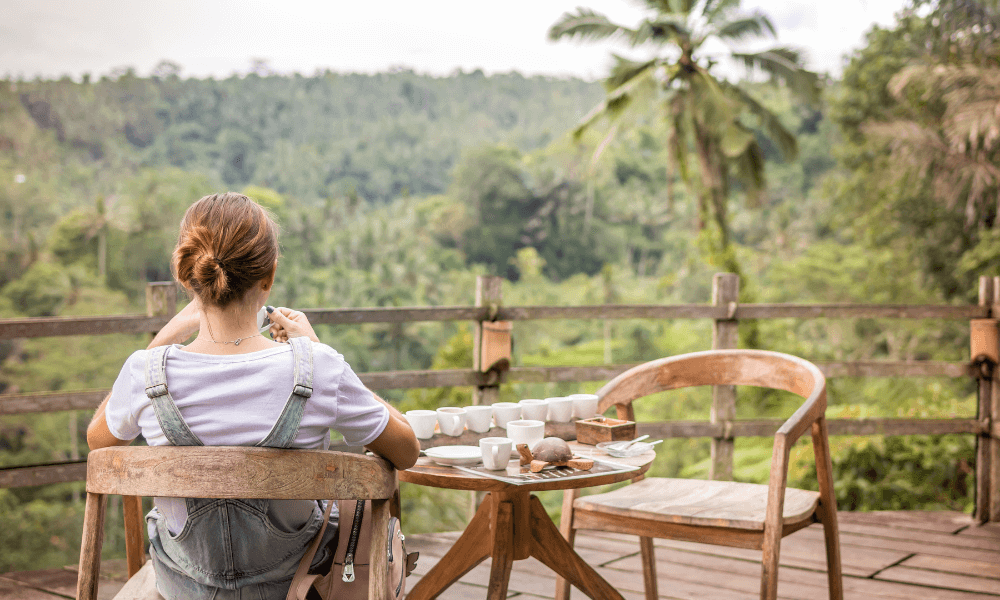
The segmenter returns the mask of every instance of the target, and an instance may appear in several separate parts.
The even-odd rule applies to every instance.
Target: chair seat
[[[155,574],[152,563],[147,560],[143,566],[136,574],[132,576],[121,590],[114,596],[113,600],[164,600],[157,590],[155,584]]]
[[[648,478],[611,492],[578,498],[574,503],[574,510],[646,519],[669,523],[763,531],[765,518],[768,487],[764,485],[716,481],[662,478]],[[783,515],[784,525],[800,523],[813,515],[818,505],[820,494],[816,492],[787,488],[785,496]]]

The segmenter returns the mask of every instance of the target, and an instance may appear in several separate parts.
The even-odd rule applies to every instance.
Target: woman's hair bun
[[[259,282],[271,276],[278,256],[277,227],[268,211],[245,195],[228,192],[204,197],[189,207],[182,221],[177,245],[173,253],[172,268],[178,281],[198,295],[203,303],[222,307],[243,299],[249,289]]]

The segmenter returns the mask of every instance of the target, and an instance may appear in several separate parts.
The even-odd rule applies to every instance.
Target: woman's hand
[[[290,338],[306,336],[316,343],[320,342],[305,314],[299,311],[283,307],[274,308],[268,307],[269,317],[273,323],[270,330],[272,338],[276,341],[284,343]]]
[[[183,342],[199,331],[202,311],[202,306],[199,298],[196,296],[167,323],[156,335],[147,348]]]

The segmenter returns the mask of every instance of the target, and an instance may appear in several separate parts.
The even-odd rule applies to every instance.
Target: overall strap
[[[192,432],[182,417],[167,388],[165,371],[166,355],[169,345],[154,347],[147,351],[145,374],[145,393],[150,400],[160,427],[168,441],[174,446],[204,446],[203,442]]]
[[[293,388],[281,414],[268,434],[257,446],[281,448],[288,448],[296,437],[306,402],[312,394],[313,376],[313,352],[312,341],[306,337],[289,338],[293,356],[294,374]]]

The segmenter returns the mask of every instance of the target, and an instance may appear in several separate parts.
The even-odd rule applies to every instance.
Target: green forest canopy
[[[666,126],[654,111],[637,117],[593,160],[607,131],[594,130],[576,140],[569,133],[605,95],[600,85],[578,80],[476,72],[436,78],[408,72],[188,79],[168,64],[146,79],[130,71],[91,80],[0,80],[0,314],[11,317],[141,312],[145,281],[169,280],[168,258],[183,209],[206,192],[240,189],[270,207],[282,224],[282,258],[273,298],[295,307],[470,305],[476,274],[502,274],[507,304],[706,303],[713,272],[719,269],[698,230],[698,202],[671,165]],[[997,99],[996,40],[939,44],[967,24],[945,3],[929,11],[906,11],[894,27],[873,29],[838,81],[825,81],[820,105],[801,104],[786,88],[762,82],[741,84],[797,137],[798,155],[787,161],[765,135],[756,136],[766,161],[768,186],[751,209],[734,189],[728,199],[734,252],[759,302],[974,302],[976,277],[1000,274],[996,204],[978,198],[997,198],[997,138],[960,129],[955,120],[969,105]],[[972,438],[835,438],[838,499],[844,509],[969,507]],[[962,323],[858,321],[759,322],[757,344],[813,359],[968,360]],[[611,324],[554,321],[515,325],[515,364],[542,366],[633,362],[708,347],[708,323],[624,321]],[[127,355],[146,343],[136,335],[25,340],[0,343],[0,389],[8,393],[109,387]],[[82,513],[78,483],[0,491],[0,548],[0,571],[73,563]],[[402,326],[320,327],[320,337],[344,353],[358,371],[465,367],[471,363],[471,337],[463,324],[416,323]],[[830,417],[972,415],[974,392],[967,381],[840,379],[832,381]],[[61,461],[86,452],[80,433],[89,414],[58,413],[0,418],[0,467]],[[404,493],[412,523],[455,530],[464,516],[460,502],[409,489]],[[653,470],[664,475],[704,476],[707,441],[669,440]],[[706,418],[708,397],[691,392],[644,405],[647,419]],[[766,473],[770,447],[758,440],[738,440],[736,477],[758,482]],[[444,389],[385,394],[403,408],[469,402],[469,389]],[[596,388],[596,384],[504,385],[504,398],[540,397]],[[740,417],[788,415],[782,397],[747,394]],[[800,452],[790,479],[808,487],[811,475]],[[928,162],[911,161],[921,139],[935,148]],[[972,164],[969,176],[946,180],[956,164]],[[886,136],[894,131],[918,132],[920,137]]]

